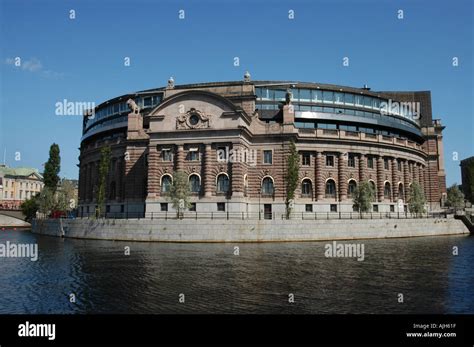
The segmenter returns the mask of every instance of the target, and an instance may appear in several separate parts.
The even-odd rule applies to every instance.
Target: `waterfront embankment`
[[[262,242],[341,240],[389,238],[466,234],[470,233],[461,220],[450,218],[430,218],[424,219],[325,220],[187,220],[113,219],[56,219],[34,220],[32,224],[32,232],[38,234],[64,237],[90,239],[138,241],[181,242]]]

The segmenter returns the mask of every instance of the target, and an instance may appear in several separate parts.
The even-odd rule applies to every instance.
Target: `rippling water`
[[[144,243],[64,239],[34,235],[27,231],[0,231],[0,242],[38,243],[39,259],[35,262],[22,258],[0,258],[0,313],[258,313],[474,313],[474,237],[457,236],[352,241],[365,243],[365,261],[358,261],[354,258],[325,258],[325,242],[217,244]],[[77,303],[69,303],[69,293],[75,293]],[[294,293],[295,303],[288,303],[288,293]],[[185,294],[185,304],[178,302],[180,292]],[[404,294],[404,303],[397,303],[398,293]],[[459,248],[459,256],[453,256],[453,245]],[[129,246],[131,254],[124,256],[124,246]],[[234,246],[239,246],[240,255],[234,255]]]

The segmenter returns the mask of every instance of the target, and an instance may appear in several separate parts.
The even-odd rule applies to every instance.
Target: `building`
[[[461,161],[460,165],[461,169],[462,190],[466,199],[467,200],[474,204],[474,155]]]
[[[101,147],[112,146],[112,162],[107,184],[107,212],[129,212],[142,213],[172,211],[167,194],[175,171],[182,170],[188,174],[192,196],[192,212],[215,212],[264,213],[268,218],[285,210],[285,175],[290,141],[295,141],[300,157],[300,175],[294,206],[295,212],[353,212],[351,195],[358,183],[366,179],[375,187],[377,200],[372,210],[382,212],[404,212],[411,184],[416,181],[422,185],[431,210],[439,209],[446,194],[441,121],[432,119],[430,91],[372,91],[369,87],[360,88],[314,83],[278,81],[252,81],[246,72],[243,81],[175,85],[171,77],[166,87],[128,94],[106,101],[84,116],[79,162],[79,213],[92,213],[96,207],[95,200],[98,183],[98,169]]]
[[[0,165],[0,208],[13,209],[18,209],[23,201],[30,198],[40,192],[44,185],[42,176],[37,169],[31,168],[10,168],[4,165]]]

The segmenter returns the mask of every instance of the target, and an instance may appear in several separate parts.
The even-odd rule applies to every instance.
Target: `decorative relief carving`
[[[178,115],[176,122],[176,129],[180,130],[185,129],[194,129],[211,128],[211,116],[193,108],[192,107],[189,111],[184,114]]]

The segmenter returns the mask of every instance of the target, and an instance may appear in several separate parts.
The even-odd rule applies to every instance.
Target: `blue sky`
[[[367,83],[373,90],[432,90],[433,118],[440,118],[446,127],[444,139],[448,185],[460,181],[459,162],[453,160],[453,152],[458,152],[460,159],[474,155],[473,86],[473,2],[469,0],[434,1],[422,0],[398,1],[394,0],[232,1],[205,0],[135,1],[48,1],[0,0],[0,73],[0,161],[6,148],[6,163],[13,167],[22,166],[41,167],[47,159],[50,143],[60,144],[62,160],[61,177],[76,178],[82,122],[79,116],[55,116],[55,103],[64,99],[100,103],[112,97],[131,92],[165,85],[168,77],[173,75],[177,84],[210,81],[241,80],[245,70],[249,70],[253,79],[295,80],[337,84],[357,87]],[[21,56],[23,66],[15,67],[11,60]],[[458,57],[460,66],[452,67],[452,57]],[[349,57],[349,68],[342,65],[342,57]],[[180,9],[185,10],[185,19],[177,18]],[[131,66],[124,66],[124,57],[130,57]],[[289,9],[294,10],[295,19],[288,19]],[[404,19],[397,19],[398,9],[403,10]],[[240,66],[234,67],[234,57],[240,57]],[[75,11],[76,19],[69,19],[70,9]],[[21,160],[14,160],[18,151]]]

